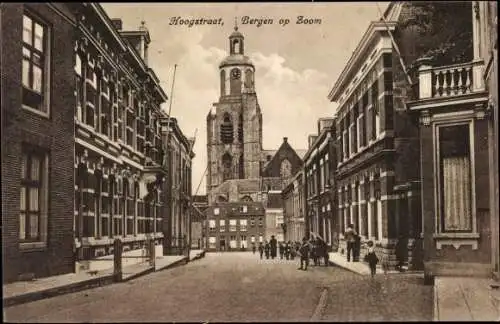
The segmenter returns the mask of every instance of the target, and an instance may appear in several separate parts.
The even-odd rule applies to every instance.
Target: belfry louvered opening
[[[233,124],[231,120],[231,118],[227,112],[224,116],[223,121],[220,127],[220,134],[222,143],[227,144],[231,144],[233,141]]]

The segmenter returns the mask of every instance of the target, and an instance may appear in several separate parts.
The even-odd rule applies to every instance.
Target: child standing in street
[[[369,265],[372,278],[375,276],[376,272],[376,266],[379,260],[378,259],[377,255],[375,254],[374,245],[372,241],[371,240],[367,242],[367,246],[368,248],[367,253],[365,256],[365,260]]]

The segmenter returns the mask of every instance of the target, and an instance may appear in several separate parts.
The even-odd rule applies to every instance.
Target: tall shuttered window
[[[438,127],[439,158],[438,159],[439,176],[440,228],[441,232],[470,232],[473,230],[472,193],[471,143],[470,132],[470,123]]]

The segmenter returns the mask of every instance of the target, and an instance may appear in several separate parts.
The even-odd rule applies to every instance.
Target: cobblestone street
[[[324,320],[332,321],[373,320],[430,320],[432,316],[432,287],[424,286],[419,278],[401,275],[390,276],[387,280],[382,276],[374,280],[334,267],[312,267],[306,272],[297,270],[297,261],[276,260],[259,260],[257,253],[208,253],[205,258],[174,269],[151,274],[126,283],[112,285],[7,308],[4,312],[6,320],[12,322],[106,322],[129,321],[135,322],[166,321],[309,321],[316,309],[323,289],[328,289],[327,303],[322,311]]]

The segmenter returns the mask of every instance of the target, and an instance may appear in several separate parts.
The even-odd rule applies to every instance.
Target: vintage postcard
[[[190,3],[4,3],[0,5],[1,92],[3,316],[6,322],[264,322],[485,321],[500,320],[499,253],[497,3],[492,1],[402,2]]]

